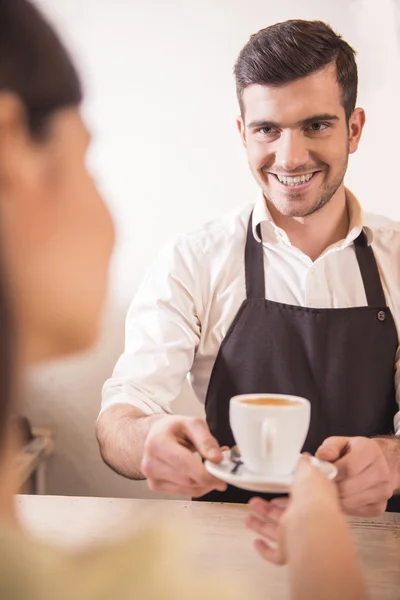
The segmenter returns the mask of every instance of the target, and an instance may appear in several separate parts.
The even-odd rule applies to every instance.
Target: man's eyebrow
[[[325,121],[336,121],[340,118],[336,115],[325,113],[322,114],[320,114],[314,115],[298,122],[297,122],[296,126],[306,126],[312,124],[316,122]]]
[[[335,121],[340,120],[338,116],[332,114],[325,113],[321,114],[316,114],[299,121],[295,125],[296,127],[309,125],[315,122],[326,121]],[[260,120],[256,120],[250,122],[247,127],[251,129],[266,128],[282,128],[282,125],[280,123],[273,121]]]
[[[258,121],[253,121],[249,123],[247,127],[251,129],[260,128],[279,128],[281,127],[279,123],[271,121],[260,120]]]

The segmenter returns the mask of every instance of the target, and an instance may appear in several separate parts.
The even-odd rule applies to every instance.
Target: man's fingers
[[[214,488],[209,486],[203,487],[193,486],[186,487],[176,484],[170,481],[158,480],[148,480],[148,486],[151,491],[187,496],[196,498],[208,493],[212,491]]]
[[[368,453],[359,452],[355,451],[344,457],[338,460],[335,464],[338,470],[336,480],[337,484],[346,479],[353,479],[358,477],[370,469],[374,459],[370,457]]]
[[[380,516],[385,512],[386,508],[386,502],[382,502],[375,504],[366,504],[360,507],[356,507],[350,510],[343,508],[343,511],[347,514],[354,516],[368,518]]]
[[[379,492],[382,498],[385,497],[390,498],[393,492],[393,491],[389,473],[386,473],[383,468],[380,473],[379,478],[377,480],[376,469],[372,466],[370,466],[354,477],[343,478],[338,481],[338,490],[340,498],[350,498],[356,495],[360,495],[360,492],[367,493],[371,490],[376,488]],[[374,498],[370,501],[374,502]]]
[[[166,440],[162,453],[162,460],[170,466],[174,473],[187,473],[195,481],[202,484],[213,481],[214,479],[207,471],[201,461],[186,447],[177,443],[175,439],[171,438],[170,440]],[[159,448],[157,448],[158,456],[160,452]]]
[[[338,470],[335,480],[342,509],[348,514],[362,516],[375,516],[382,513],[385,509],[387,501],[393,493],[393,488],[388,463],[379,445],[373,440],[361,437],[355,437],[349,439],[343,455],[334,462]]]
[[[339,483],[347,479],[352,479],[361,475],[373,465],[376,472],[372,475],[376,484],[377,480],[377,474],[382,473],[383,477],[389,476],[389,470],[379,446],[372,441],[362,438],[354,438],[349,445],[349,452],[344,456],[335,462],[338,472],[335,482]]]
[[[361,503],[358,502],[354,502],[354,497],[351,502],[347,501],[341,503],[342,511],[348,515],[359,517],[375,517],[380,516],[384,513],[386,509],[387,501],[381,501],[374,503],[366,503],[369,498],[364,497]]]
[[[223,492],[227,487],[225,483],[209,474],[200,460],[187,449],[177,445],[171,450],[166,447],[165,460],[149,456],[144,457],[141,468],[143,473],[149,480],[161,480],[170,482],[183,488],[217,489]],[[194,495],[193,491],[190,495]]]
[[[195,449],[204,457],[219,463],[222,458],[222,454],[217,441],[211,434],[204,420],[185,417],[172,417],[168,419],[163,419],[155,423],[150,431],[145,444],[141,470],[148,480],[150,489],[195,496],[203,494],[214,489],[225,491],[228,485],[209,474],[204,465],[194,453]]]
[[[351,438],[345,437],[338,437],[331,437],[326,439],[318,449],[315,455],[318,459],[333,462],[337,461],[338,459],[346,453],[348,447],[349,439]]]
[[[223,459],[221,450],[217,441],[211,433],[205,421],[201,419],[192,419],[185,421],[184,426],[185,432],[191,442],[199,454],[204,458],[214,462],[219,462]]]
[[[378,485],[362,491],[349,497],[340,497],[340,503],[344,512],[354,516],[376,516],[381,514],[385,511],[387,502],[391,494],[384,494],[380,485]],[[363,512],[366,507],[367,513]]]
[[[184,487],[192,486],[194,487],[198,485],[198,481],[194,478],[190,472],[174,470],[169,463],[156,458],[148,458],[143,460],[142,465],[142,471],[149,481],[167,481],[172,482],[176,485]]]
[[[153,480],[148,480],[148,486],[150,491],[163,493],[167,493],[186,496],[191,496],[193,492],[193,488],[187,488],[181,485],[177,485],[169,481],[155,479]]]

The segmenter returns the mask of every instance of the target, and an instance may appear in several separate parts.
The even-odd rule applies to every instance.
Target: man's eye
[[[272,133],[273,131],[274,130],[270,127],[264,127],[260,129],[259,132],[263,134],[263,135],[267,135]]]
[[[325,130],[328,126],[326,124],[322,123],[314,123],[310,125],[310,130],[313,131],[317,132]]]

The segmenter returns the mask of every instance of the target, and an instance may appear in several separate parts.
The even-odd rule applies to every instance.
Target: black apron
[[[398,337],[392,314],[387,305],[374,255],[363,231],[354,242],[355,250],[368,302],[367,306],[338,309],[307,308],[266,300],[262,243],[257,242],[253,234],[251,216],[248,226],[245,257],[246,296],[222,343],[212,372],[205,403],[207,424],[221,446],[231,446],[235,443],[229,423],[229,401],[232,396],[248,393],[269,393],[299,395],[311,401],[311,420],[309,432],[303,450],[314,454],[323,441],[329,436],[358,436],[371,437],[391,434],[393,430],[393,418],[398,409],[394,384],[395,357],[398,345]],[[213,491],[199,499],[220,502],[247,502],[255,493],[229,486],[226,492]],[[387,510],[400,511],[400,496],[389,501]],[[260,495],[270,500],[271,494]],[[261,239],[261,229],[258,225],[258,232]]]

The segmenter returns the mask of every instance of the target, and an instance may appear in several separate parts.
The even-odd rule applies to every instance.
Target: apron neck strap
[[[362,230],[358,237],[354,240],[355,251],[363,282],[367,300],[369,306],[384,307],[386,306],[386,301],[375,257],[372,248],[368,243],[364,230]]]
[[[249,219],[245,251],[245,269],[246,291],[247,298],[260,298],[265,299],[265,281],[264,268],[263,245],[255,239],[253,232],[252,223],[253,212],[252,212]],[[261,234],[260,224],[257,227],[257,233],[262,241]]]
[[[365,232],[362,230],[354,242],[356,256],[363,282],[367,300],[368,306],[386,307],[386,301],[375,257],[372,248],[368,244]],[[263,245],[255,239],[253,232],[252,221],[253,213],[251,213],[248,225],[245,252],[245,270],[246,292],[247,298],[260,298],[265,299],[265,277],[264,268]],[[262,241],[260,225],[257,225],[257,234]]]

